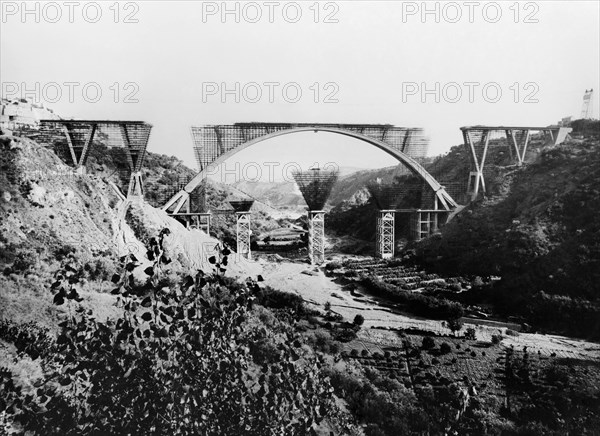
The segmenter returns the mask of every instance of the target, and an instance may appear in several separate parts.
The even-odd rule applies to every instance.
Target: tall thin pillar
[[[251,234],[250,223],[250,212],[246,211],[242,212],[236,212],[236,228],[237,250],[237,254],[248,259],[251,259],[251,242],[250,238]]]
[[[236,219],[236,226],[237,254],[248,259],[251,259],[251,245],[250,210],[255,200],[247,200],[230,200],[229,202],[235,211]]]
[[[316,265],[321,265],[325,262],[324,247],[324,226],[325,212],[322,210],[308,210],[308,253],[311,264]]]
[[[376,244],[377,242],[376,251],[377,256],[381,258],[391,258],[394,256],[395,242],[395,210],[379,210],[377,219]]]
[[[136,197],[143,197],[144,195],[142,177],[141,171],[133,172],[130,177],[130,182],[129,184],[127,198]]]

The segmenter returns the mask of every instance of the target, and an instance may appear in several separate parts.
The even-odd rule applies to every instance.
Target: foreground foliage
[[[315,425],[327,412],[331,395],[329,382],[320,375],[320,363],[304,351],[298,336],[289,328],[283,330],[268,363],[258,364],[254,362],[249,346],[269,334],[264,328],[245,331],[245,323],[259,287],[252,279],[230,290],[223,275],[227,262],[227,250],[209,261],[215,265],[215,273],[209,275],[199,270],[195,277],[188,276],[174,289],[159,286],[162,265],[171,262],[162,251],[162,241],[168,230],[149,241],[148,257],[154,264],[144,269],[148,279],[144,285],[135,284],[134,271],[140,263],[133,254],[122,258],[123,273],[112,277],[124,315],[115,321],[100,322],[77,305],[76,278],[69,267],[58,273],[53,286],[55,303],[76,306],[69,318],[61,324],[61,331],[41,358],[46,377],[31,394],[26,394],[14,384],[8,372],[0,372],[0,413],[5,412],[9,423],[35,434],[230,434],[264,435],[275,434],[313,434]]]

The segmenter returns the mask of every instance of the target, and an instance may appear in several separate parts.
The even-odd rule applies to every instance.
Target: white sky
[[[502,17],[493,24],[495,9],[486,2],[479,2],[470,24],[466,2],[456,2],[464,16],[456,23],[445,22],[443,12],[452,21],[457,9],[440,1],[440,23],[435,23],[435,16],[403,15],[413,7],[421,8],[421,2],[353,1],[322,2],[315,8],[312,2],[299,2],[303,17],[292,24],[295,8],[283,0],[274,8],[273,23],[269,23],[269,6],[256,1],[263,15],[258,23],[245,22],[243,12],[253,20],[256,10],[242,2],[227,2],[229,8],[240,7],[240,24],[232,13],[221,19],[222,2],[183,2],[165,1],[120,3],[119,23],[114,23],[114,2],[101,3],[102,16],[96,24],[85,21],[82,10],[85,5],[88,18],[94,19],[94,8],[83,1],[74,9],[73,23],[69,23],[68,6],[59,1],[50,6],[39,2],[40,23],[33,13],[22,17],[21,2],[3,2],[0,35],[0,79],[6,94],[6,83],[33,88],[38,81],[42,102],[46,96],[40,89],[50,83],[78,82],[73,102],[69,102],[68,87],[61,84],[62,95],[56,103],[45,102],[63,117],[144,120],[154,125],[148,150],[177,156],[195,169],[189,126],[253,121],[270,122],[383,123],[424,128],[431,140],[429,154],[438,154],[463,141],[458,127],[473,124],[549,125],[568,115],[579,117],[584,89],[600,89],[599,1],[529,2],[518,3],[519,22],[515,24],[513,2],[499,2]],[[342,166],[369,168],[394,165],[396,161],[377,149],[355,140],[324,133],[301,133],[274,139],[246,149],[233,159],[242,162],[297,162],[302,166],[333,161]],[[202,82],[226,82],[231,89],[237,81],[243,86],[251,81],[262,85],[263,97],[259,102],[233,101],[233,95],[223,104],[219,95],[203,97]],[[443,100],[436,104],[432,94],[424,104],[419,95],[402,97],[403,83],[424,81],[430,89],[453,81],[461,85],[463,96],[456,104]],[[283,84],[297,82],[304,93],[298,103],[285,102],[281,92]],[[100,85],[103,97],[96,103],[87,102],[81,94],[82,85],[93,82]],[[496,82],[503,93],[497,103],[486,102],[482,95],[483,84]],[[328,81],[337,84],[337,103],[323,103]],[[127,82],[137,83],[136,103],[124,103],[123,98],[132,88],[122,89]],[[265,82],[278,82],[273,102],[269,102]],[[465,82],[478,82],[473,102],[469,102]],[[317,81],[322,89],[316,104],[310,86]],[[122,90],[116,104],[111,85],[118,81]],[[124,15],[135,10],[136,23],[124,23]],[[516,104],[511,86],[518,82],[521,90]],[[324,23],[325,15],[332,12],[338,23]],[[523,102],[531,90],[538,103]],[[55,23],[46,22],[56,17],[57,4],[63,16]],[[202,11],[218,8],[217,14],[203,17]],[[595,93],[594,114],[597,119],[599,98]],[[530,12],[537,23],[522,22]],[[320,10],[319,23],[314,23],[314,9]],[[434,9],[437,2],[429,2],[427,7]],[[33,11],[36,1],[26,4]]]

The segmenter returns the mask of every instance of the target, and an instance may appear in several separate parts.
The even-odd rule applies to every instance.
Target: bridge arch
[[[394,157],[416,175],[420,177],[433,191],[442,209],[449,210],[456,208],[457,204],[438,181],[417,161],[391,142],[385,142],[386,133],[398,128],[387,125],[378,125],[367,127],[360,125],[325,125],[321,124],[305,125],[277,125],[258,123],[249,123],[232,126],[253,126],[266,127],[265,132],[247,140],[241,137],[241,142],[232,146],[223,146],[223,141],[219,133],[218,127],[233,127],[231,126],[207,126],[202,128],[215,128],[217,143],[216,157],[210,160],[207,165],[200,164],[201,168],[199,173],[180,191],[171,198],[163,207],[164,212],[176,204],[173,214],[177,214],[183,206],[188,198],[190,193],[200,185],[207,175],[208,166],[218,166],[237,153],[260,142],[276,137],[295,133],[312,131],[316,132],[320,131],[343,135],[357,139],[376,147]],[[403,143],[405,147],[410,135],[411,129],[403,129],[406,133]],[[376,138],[372,133],[374,128],[380,138]],[[365,134],[364,129],[370,129],[371,134]],[[191,131],[194,138],[194,126]]]

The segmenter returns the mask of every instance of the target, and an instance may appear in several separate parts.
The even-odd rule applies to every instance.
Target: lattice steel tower
[[[390,258],[394,256],[395,248],[395,210],[401,197],[401,186],[397,184],[390,184],[384,185],[379,179],[374,183],[367,184],[367,188],[374,199],[379,209],[377,218],[376,237],[376,256],[382,258]]]
[[[308,212],[308,228],[309,232],[308,241],[308,253],[311,264],[319,265],[323,264],[325,260],[324,251],[324,230],[325,212],[321,210],[320,211],[310,210]]]
[[[255,200],[240,200],[238,201],[229,201],[229,202],[236,212],[236,230],[237,250],[237,254],[248,259],[251,259],[251,245],[250,210]]]
[[[305,172],[299,171],[292,174],[308,206],[308,253],[311,264],[315,265],[319,265],[323,264],[325,260],[324,249],[324,226],[325,212],[323,208],[338,177],[338,170],[321,170],[317,168]]]

